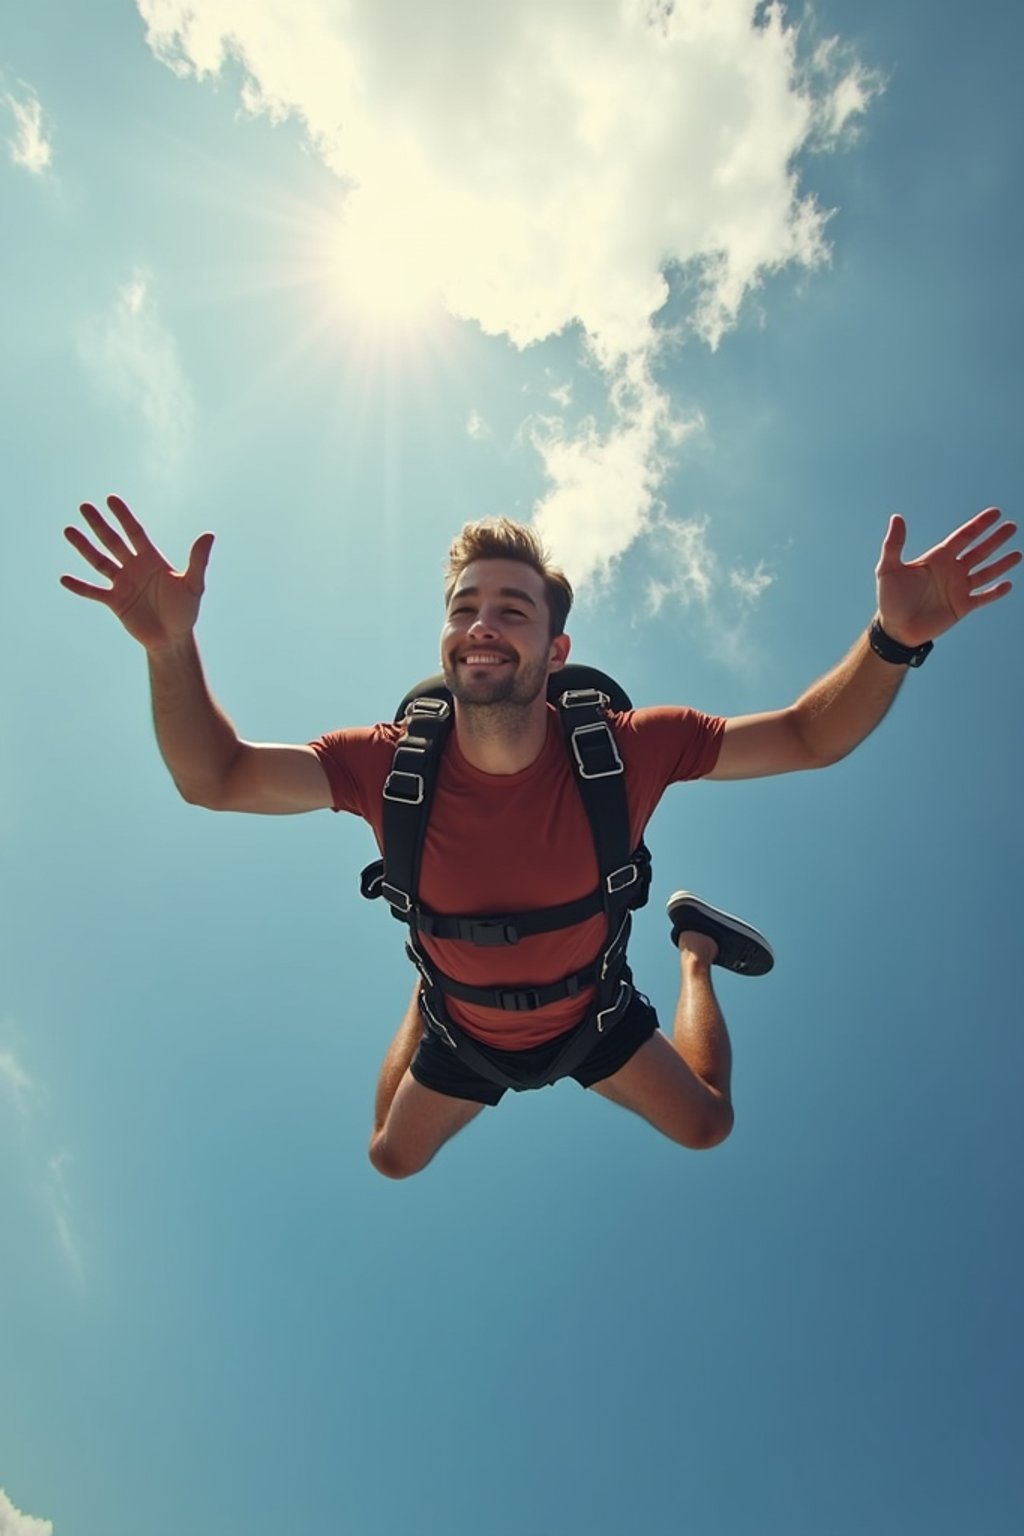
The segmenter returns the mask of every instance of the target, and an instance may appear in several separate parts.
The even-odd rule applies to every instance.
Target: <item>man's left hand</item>
[[[886,635],[907,646],[916,647],[944,633],[967,614],[1001,598],[1011,590],[1012,582],[998,580],[1023,558],[1016,549],[995,559],[990,558],[1018,531],[1015,523],[1004,521],[998,508],[987,508],[953,532],[946,539],[916,559],[905,563],[901,558],[908,530],[902,516],[892,516],[876,570],[879,620]]]

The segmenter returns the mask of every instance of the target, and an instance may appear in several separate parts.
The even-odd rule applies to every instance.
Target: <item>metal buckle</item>
[[[614,894],[627,888],[638,881],[640,877],[639,869],[636,863],[630,863],[612,872],[606,879],[606,888],[610,894]]]
[[[382,876],[380,882],[379,894],[383,896],[391,906],[406,914],[412,911],[412,903],[409,895],[400,889],[388,883]]]
[[[424,799],[425,783],[422,775],[393,769],[383,784],[383,798],[395,802],[413,805],[422,803]],[[399,780],[409,785],[409,793],[402,792],[401,787],[395,784]]]
[[[404,712],[406,719],[418,714],[438,719],[445,719],[451,710],[448,701],[427,696],[412,699]]]
[[[610,706],[610,699],[608,695],[594,688],[586,689],[566,690],[560,697],[561,706],[566,709],[580,707],[600,707],[606,709]]]
[[[581,777],[587,779],[597,779],[622,774],[624,770],[622,761],[608,723],[600,721],[576,727],[572,732],[571,741]],[[604,739],[602,745],[606,745],[614,765],[590,772],[586,767],[580,739],[595,732],[600,733]]]

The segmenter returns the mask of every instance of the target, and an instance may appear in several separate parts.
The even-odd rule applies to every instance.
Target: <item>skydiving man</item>
[[[632,1111],[682,1147],[707,1148],[722,1142],[733,1127],[730,1039],[712,984],[712,966],[757,976],[774,963],[769,943],[755,928],[684,891],[668,901],[672,941],[680,951],[681,987],[670,1040],[633,982],[608,914],[638,870],[638,855],[605,881],[579,780],[617,777],[625,786],[630,846],[641,853],[644,828],[667,785],[695,778],[740,779],[825,767],[848,755],[885,716],[910,667],[922,664],[937,638],[970,613],[1006,595],[1020,551],[1000,552],[1018,529],[989,507],[916,560],[904,561],[905,521],[891,518],[877,567],[877,615],[846,656],[788,708],[726,719],[679,707],[612,711],[566,737],[548,695],[549,679],[567,665],[572,589],[531,530],[504,518],[466,525],[449,550],[440,659],[451,700],[425,829],[418,891],[388,895],[394,908],[406,902],[419,980],[379,1076],[369,1156],[377,1171],[401,1179],[424,1169],[443,1144],[504,1093],[568,1077]],[[399,765],[423,750],[415,722],[336,731],[301,746],[243,741],[208,689],[194,636],[214,535],[196,539],[185,571],[173,570],[122,499],[111,495],[106,502],[119,528],[90,503],[80,509],[93,538],[70,526],[65,537],[108,586],[62,576],[66,589],[108,607],[147,652],[155,727],[161,754],[184,800],[214,810],[283,815],[333,807],[368,820],[384,852],[385,799],[422,799],[423,779]],[[609,755],[589,771],[576,743]]]

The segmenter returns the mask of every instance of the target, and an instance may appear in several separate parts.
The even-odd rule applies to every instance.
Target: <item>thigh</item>
[[[715,1145],[727,1135],[732,1123],[732,1108],[693,1072],[660,1029],[643,1043],[619,1071],[592,1085],[590,1090],[639,1115],[668,1137],[686,1147],[701,1148]]]
[[[421,1085],[407,1069],[392,1100],[383,1126],[374,1139],[371,1156],[378,1170],[392,1177],[405,1177],[419,1171],[429,1163],[440,1147],[481,1112],[485,1104],[453,1097]]]

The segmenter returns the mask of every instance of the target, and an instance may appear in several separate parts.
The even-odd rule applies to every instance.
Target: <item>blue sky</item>
[[[5,1536],[238,1536],[260,1528],[350,1533],[794,1536],[1005,1536],[1024,1520],[1020,1443],[1020,951],[1022,612],[1019,592],[943,639],[872,740],[826,774],[675,790],[655,815],[655,899],[637,924],[633,966],[667,1022],[676,986],[661,905],[682,884],[763,926],[779,958],[770,978],[720,983],[736,1051],[737,1130],[718,1151],[689,1155],[573,1084],[505,1100],[406,1185],[382,1181],[364,1157],[376,1070],[412,985],[395,926],[356,894],[370,834],[349,817],[217,818],[178,801],[151,739],[143,657],[107,615],[59,588],[75,559],[60,536],[80,500],[121,492],[174,560],[208,526],[218,533],[198,635],[214,689],[247,737],[290,741],[387,716],[410,682],[435,668],[442,552],[462,520],[499,511],[537,520],[580,586],[574,654],[618,673],[638,703],[683,702],[726,714],[784,705],[839,657],[872,615],[874,562],[890,511],[905,514],[916,554],[986,504],[1021,514],[1020,17],[1010,6],[824,1],[753,31],[754,7],[726,0],[679,14],[559,0],[508,7],[294,4],[283,32],[270,4],[179,3],[37,0],[0,20],[0,385],[4,432],[0,809],[6,911],[0,941],[0,1529]]]

